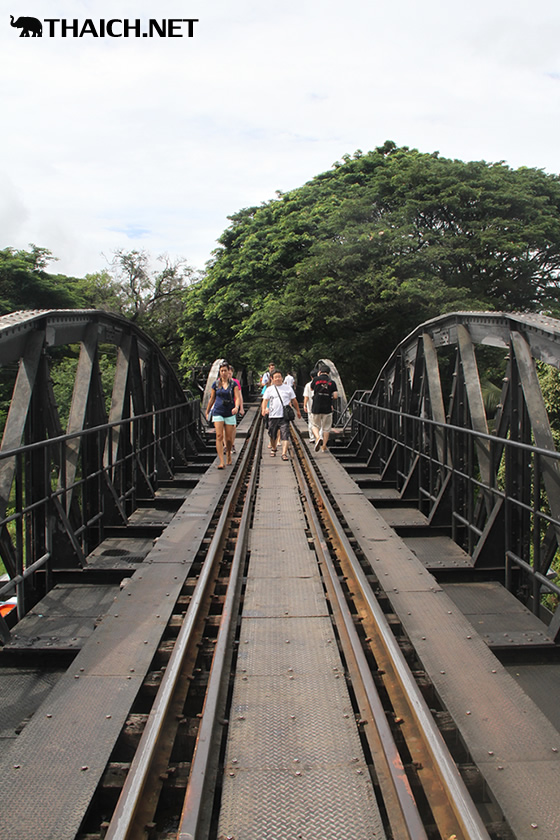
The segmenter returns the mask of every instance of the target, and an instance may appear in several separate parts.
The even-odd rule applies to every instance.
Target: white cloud
[[[60,259],[55,269],[73,275],[102,269],[113,248],[145,247],[152,255],[184,256],[200,268],[207,260],[231,212],[273,198],[276,191],[294,188],[356,149],[371,149],[387,140],[461,159],[505,160],[513,166],[528,165],[560,172],[560,150],[557,143],[560,88],[560,11],[552,0],[536,0],[532,3],[475,0],[462,8],[443,0],[400,0],[388,5],[349,0],[342,6],[332,0],[289,0],[275,5],[249,0],[206,0],[147,2],[60,1],[46,9],[39,0],[26,2],[25,14],[72,19],[198,18],[194,38],[21,38],[8,22],[13,7],[1,0],[0,51],[2,134],[0,140],[0,247],[27,247],[29,241],[48,248]]]

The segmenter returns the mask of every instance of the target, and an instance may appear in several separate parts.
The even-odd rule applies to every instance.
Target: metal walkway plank
[[[210,469],[180,508],[175,518],[119,593],[99,625],[21,733],[0,756],[0,837],[4,840],[73,840],[76,834],[158,646],[160,638],[210,522],[214,502],[218,500],[225,486],[223,472]]]
[[[237,665],[230,718],[218,835],[252,840],[297,840],[303,836],[332,840],[351,838],[382,840],[385,835],[360,740],[314,552],[309,549],[304,513],[299,496],[294,472],[288,463],[269,458],[265,446],[250,543],[251,554],[240,631]]]
[[[534,836],[537,825],[540,840],[557,840],[560,836],[560,810],[557,805],[560,786],[560,733],[508,673],[456,605],[400,537],[391,532],[381,516],[364,496],[352,492],[353,479],[331,454],[311,453],[317,467],[331,491],[343,515],[351,526],[365,555],[398,616],[439,696],[452,716],[468,749],[477,763],[516,837],[522,840]]]

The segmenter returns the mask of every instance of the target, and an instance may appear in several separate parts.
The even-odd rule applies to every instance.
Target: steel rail
[[[408,781],[399,751],[396,744],[359,638],[325,540],[322,534],[322,527],[310,497],[317,494],[306,479],[301,466],[296,459],[294,463],[299,482],[306,497],[305,506],[312,530],[317,551],[328,573],[327,587],[332,592],[331,605],[347,663],[354,658],[354,676],[360,680],[363,690],[362,702],[377,734],[377,750],[373,749],[374,762],[394,835],[401,840],[428,840],[418,811],[412,790]],[[383,771],[377,766],[382,755],[384,759]],[[304,452],[299,449],[300,458],[306,460]],[[395,806],[400,813],[395,814]]]
[[[322,486],[315,468],[301,441],[300,434],[300,449],[318,495],[323,513],[327,516],[331,530],[347,558],[356,582],[375,622],[380,639],[392,664],[393,669],[409,702],[409,707],[431,755],[442,785],[446,791],[459,828],[466,840],[489,840],[489,835],[460,774],[435,723],[428,706],[419,689],[358,559]]]
[[[221,554],[221,545],[231,510],[236,500],[251,452],[251,446],[246,446],[225,501],[200,574],[159,689],[111,820],[104,840],[132,840],[137,817],[150,775],[159,742],[172,702],[174,694],[182,674],[184,661],[191,646],[196,626],[200,619],[207,588],[216,562]]]
[[[239,591],[245,560],[258,472],[256,460],[263,434],[263,423],[259,422],[259,431],[252,449],[254,459],[246,492],[225,600],[202,715],[202,719],[198,732],[178,831],[177,840],[197,840],[203,834],[199,832],[204,806],[211,805],[211,795],[215,779],[209,778],[210,772],[209,768],[214,746],[217,718],[221,711],[225,700],[225,667],[231,656],[231,643],[232,623],[237,617],[239,605]]]

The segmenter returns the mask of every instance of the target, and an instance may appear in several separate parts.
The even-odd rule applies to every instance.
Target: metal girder
[[[4,592],[17,591],[19,616],[52,586],[55,571],[86,564],[86,554],[101,541],[106,524],[125,523],[135,507],[137,494],[155,493],[158,473],[172,477],[172,463],[185,464],[184,441],[197,435],[198,407],[190,404],[176,375],[156,344],[128,319],[92,310],[39,310],[0,317],[0,366],[20,363],[0,448],[0,553],[11,583],[4,584]],[[64,400],[68,369],[58,365],[65,345],[71,345],[70,354],[74,359],[74,345],[80,343],[81,347],[73,384],[71,404],[63,406],[68,413],[67,435],[63,434],[51,374],[52,367],[63,372],[54,384]],[[109,420],[116,425],[108,427],[105,390],[99,359],[100,345],[112,345],[117,349]],[[15,511],[11,518],[6,516],[10,505]]]
[[[463,371],[472,428],[484,434],[488,434],[488,425],[477,364],[472,341],[468,330],[462,325],[458,325],[457,329],[458,343]],[[479,461],[479,467],[484,481],[489,482],[490,478],[490,469],[489,448],[488,444],[483,442],[479,439],[476,443]]]
[[[544,316],[514,313],[456,312],[421,324],[393,351],[372,389],[353,403],[355,444],[360,452],[367,440],[368,468],[384,477],[394,462],[397,466],[395,481],[402,498],[416,498],[429,522],[449,527],[462,548],[471,555],[473,566],[503,566],[510,589],[522,593],[536,614],[541,610],[541,592],[551,591],[560,598],[560,587],[546,577],[560,542],[560,462],[535,363],[536,359],[560,369],[560,322]],[[487,416],[475,345],[503,348],[507,364],[499,404],[491,426]],[[560,636],[560,609],[550,626]],[[455,347],[455,372],[447,371]]]
[[[446,419],[438,361],[433,340],[429,333],[424,333],[422,337],[424,351],[425,365],[428,388],[430,408],[430,417],[440,424],[446,424]],[[441,462],[444,462],[446,456],[444,438],[440,428],[438,428],[436,432],[438,455]]]
[[[543,397],[529,346],[522,335],[517,332],[512,332],[512,343],[517,363],[520,381],[524,394],[535,442],[538,447],[556,453],[556,449]],[[544,482],[552,517],[560,522],[560,473],[558,461],[543,461],[542,466]],[[557,537],[560,537],[560,526],[556,526]]]
[[[45,332],[39,330],[31,332],[27,337],[24,350],[20,362],[19,369],[0,447],[0,452],[16,449],[21,445],[40,359],[45,339]],[[15,469],[15,457],[0,461],[0,516],[4,517],[9,502]]]
[[[96,356],[98,335],[97,324],[89,324],[82,343],[75,379],[70,412],[67,429],[69,435],[83,430],[85,426],[87,406],[90,395],[93,369]],[[81,443],[80,438],[75,437],[68,440],[66,446],[66,478],[69,488],[66,498],[66,506],[67,514],[70,510],[73,493],[73,485],[75,479]]]

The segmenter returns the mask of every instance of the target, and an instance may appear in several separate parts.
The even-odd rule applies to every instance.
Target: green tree
[[[30,245],[30,251],[7,248],[0,251],[0,315],[23,309],[73,308],[83,304],[80,295],[75,286],[76,280],[62,275],[48,273],[46,269],[55,258],[48,249]]]
[[[114,252],[109,268],[94,274],[88,274],[78,285],[86,305],[120,314],[132,320],[155,340],[171,362],[178,364],[181,353],[181,339],[176,330],[183,311],[185,291],[198,278],[198,274],[183,259],[171,260],[165,254],[157,258],[162,267],[153,271],[150,256],[146,251],[125,251],[121,249]]]
[[[419,323],[446,311],[482,309],[525,310],[551,307],[557,299],[560,262],[560,179],[531,168],[513,170],[503,164],[451,160],[388,143],[370,153],[357,152],[301,187],[264,204],[237,212],[221,237],[205,279],[188,290],[182,328],[185,341],[183,363],[188,366],[222,355],[260,369],[272,354],[279,363],[310,364],[322,355],[333,356],[349,385],[368,385],[395,344]]]

